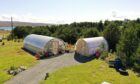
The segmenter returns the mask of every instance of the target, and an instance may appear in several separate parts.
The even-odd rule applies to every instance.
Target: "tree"
[[[103,31],[104,27],[103,23],[102,22],[101,20],[98,24],[97,28],[100,32]]]
[[[135,71],[140,72],[140,44],[139,42],[139,46],[136,51],[137,52],[133,55],[133,59],[131,60],[133,60],[133,64],[134,66],[133,67]]]
[[[134,25],[129,26],[129,28],[125,29],[124,33],[123,33],[117,46],[117,52],[119,57],[120,57],[124,64],[125,64],[129,67],[132,67],[135,61],[133,60],[135,57],[133,54],[135,53],[138,47],[140,40],[140,25],[132,24]]]
[[[94,28],[89,28],[91,29],[86,30],[88,29],[83,29],[83,34],[84,38],[92,37],[96,37],[99,36],[99,31],[98,30]]]
[[[139,18],[135,21],[138,23],[140,23],[140,18]]]
[[[120,31],[117,25],[113,23],[110,23],[106,28],[103,33],[103,35],[107,41],[109,45],[109,49],[112,49],[114,52],[116,49],[116,45],[118,42],[120,38]]]
[[[29,34],[30,32],[31,34],[32,27],[30,26],[19,26],[15,27],[13,31],[12,30],[12,34],[15,35],[13,36],[19,38],[23,38]]]
[[[36,34],[49,36],[51,35],[51,32],[47,29],[49,28],[41,26],[39,27],[34,27],[31,32],[32,34]]]
[[[110,21],[106,20],[105,19],[104,24],[105,27],[109,25],[110,23]]]
[[[64,28],[62,32],[62,36],[61,34],[59,35],[63,37],[63,39],[64,41],[72,44],[76,43],[77,39],[78,33],[75,28],[71,27],[66,27],[68,28]]]

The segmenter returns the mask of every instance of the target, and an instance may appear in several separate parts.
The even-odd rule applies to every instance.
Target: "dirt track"
[[[22,72],[16,76],[12,79],[8,81],[5,83],[3,84],[39,84],[40,82],[40,81],[44,80],[45,76],[45,75],[48,71],[50,73],[60,68],[67,66],[76,65],[74,64],[79,64],[79,62],[77,62],[74,58],[74,53],[68,53],[70,54],[65,54],[57,57],[41,60],[40,60],[38,64],[33,67],[32,67],[27,70]]]

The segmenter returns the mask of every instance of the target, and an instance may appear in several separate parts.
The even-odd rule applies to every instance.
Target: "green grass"
[[[109,82],[112,84],[140,84],[140,77],[138,77],[136,73],[135,73],[130,70],[127,72],[129,72],[129,76],[124,76],[117,72],[116,71],[115,69],[111,68],[108,67],[108,64],[103,61],[99,60],[93,60],[93,61],[83,64],[69,67],[63,68],[49,75],[51,76],[47,79],[48,80],[42,82],[41,84],[100,84],[104,81]]]
[[[21,49],[23,45],[23,42],[19,42],[18,44],[18,42],[6,41],[4,40],[5,45],[4,46],[0,46],[0,84],[4,83],[4,82],[13,77],[13,76],[7,74],[6,71],[12,66],[17,67],[21,66],[25,66],[29,67],[33,65],[37,62],[35,58],[29,54],[25,52],[25,51]]]

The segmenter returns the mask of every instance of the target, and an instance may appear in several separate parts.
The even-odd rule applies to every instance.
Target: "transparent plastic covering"
[[[45,49],[44,48],[49,41],[55,38],[51,37],[45,36],[40,35],[32,34],[30,35],[29,35],[24,39],[24,43],[26,43],[26,44],[34,46],[41,49]]]
[[[64,42],[62,40],[52,37],[45,36],[41,35],[31,34],[27,36],[24,40],[24,48],[34,53],[38,53],[41,54],[39,53],[43,54],[48,50],[46,49],[55,48],[56,45],[54,45],[54,48],[51,44],[55,41],[56,42],[58,42],[58,46],[59,46],[57,50],[58,52],[60,48],[61,50],[64,49]]]
[[[78,53],[84,55],[91,55],[95,54],[96,50],[98,49],[107,51],[108,49],[108,44],[104,37],[95,37],[91,38],[87,38],[79,39],[76,44],[76,47],[75,48]]]
[[[94,54],[97,48],[103,49],[103,50],[107,51],[108,49],[108,44],[104,37],[95,37],[93,38],[87,38],[83,39],[87,44],[88,45],[89,53],[90,55]]]

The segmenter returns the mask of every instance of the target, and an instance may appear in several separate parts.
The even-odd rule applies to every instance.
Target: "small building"
[[[79,39],[76,43],[75,48],[75,52],[83,56],[90,56],[95,54],[97,50],[103,51],[103,50],[107,51],[108,49],[108,44],[104,37],[95,37],[91,38],[87,38]]]
[[[27,50],[33,53],[38,54],[41,56],[43,56],[47,53],[51,53],[55,55],[59,53],[59,52],[63,52],[65,50],[64,41],[61,40],[53,37],[46,36],[33,34],[28,35],[24,40],[24,44],[23,47]]]

